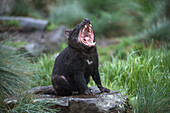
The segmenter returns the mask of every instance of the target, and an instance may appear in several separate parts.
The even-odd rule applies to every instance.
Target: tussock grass
[[[124,39],[119,45],[113,46],[108,46],[107,51],[103,51],[107,48],[98,47],[99,57],[100,60],[100,54],[103,57],[99,67],[102,83],[106,87],[112,90],[119,91],[128,96],[133,106],[133,111],[137,113],[152,112],[152,113],[159,112],[166,112],[168,108],[169,103],[169,90],[170,92],[169,85],[169,79],[170,71],[169,73],[170,61],[170,52],[166,46],[158,49],[154,49],[154,44],[147,48],[142,44],[130,44],[130,42],[135,42],[132,36],[132,39],[128,41]],[[51,85],[51,76],[53,64],[55,59],[57,55],[45,55],[40,57],[35,65],[41,70],[39,77],[37,81],[39,85]],[[120,51],[127,48],[129,50],[122,53],[126,55],[122,60],[122,55],[118,53],[123,51]],[[116,50],[116,54],[108,56],[109,50]],[[92,79],[89,86],[96,86]]]
[[[20,95],[18,99],[17,97],[17,103],[13,106],[7,104],[4,100],[9,97],[15,95],[19,94],[25,90],[30,88],[30,86],[33,82],[34,84],[36,83],[32,81],[32,77],[35,77],[36,71],[36,69],[32,63],[26,58],[25,59],[25,54],[20,54],[17,50],[10,46],[10,41],[8,40],[4,40],[0,42],[0,112],[5,113],[9,112],[11,113],[15,113],[22,112],[27,113],[47,112],[55,112],[57,111],[53,109],[49,109],[52,104],[48,104],[48,102],[46,101],[38,102],[34,102],[34,98],[33,95],[29,94],[30,95]]]
[[[8,41],[1,41],[0,44],[0,62],[1,60],[0,67],[0,75],[1,73],[0,80],[0,87],[1,93],[2,93],[6,96],[10,96],[16,94],[16,92],[17,92],[26,88],[27,87],[28,89],[27,85],[24,84],[30,82],[29,76],[31,76],[33,74],[34,70],[32,67],[32,64],[27,60],[29,59],[24,58],[24,54],[18,54],[17,50],[12,47],[7,44],[9,44]],[[31,70],[33,71],[30,71]]]
[[[38,113],[36,112],[40,113],[44,113],[42,112],[49,113],[55,113],[59,110],[55,109],[50,109],[50,107],[54,106],[54,103],[47,101],[44,100],[40,101],[36,101],[35,97],[33,95],[29,94],[27,94],[23,95],[24,96],[18,98],[16,103],[14,107],[13,108],[13,109],[8,110],[8,112],[17,113]]]
[[[137,97],[136,95],[136,101],[134,105],[134,112],[137,113],[168,113],[169,111],[169,104],[170,100],[169,98],[168,87],[169,83],[165,82],[163,85],[162,82],[164,82],[163,77],[161,78],[160,76],[160,79],[155,83],[149,82],[151,83],[145,84],[139,83],[138,90],[136,93]]]
[[[149,112],[153,113],[157,112],[159,113],[164,112],[168,112],[169,101],[169,93],[170,89],[169,87],[170,65],[169,60],[170,62],[170,52],[167,48],[163,47],[155,51],[152,47],[146,48],[145,49],[143,45],[143,48],[138,49],[136,48],[127,54],[127,58],[124,60],[117,59],[116,57],[112,57],[112,62],[105,62],[100,66],[100,70],[102,82],[104,86],[113,90],[117,90],[125,94],[126,95],[128,95],[132,102],[134,107],[134,111],[137,113],[142,113]],[[91,85],[94,85],[94,82],[91,82]]]
[[[170,41],[170,21],[168,19],[164,18],[164,19],[159,21],[155,24],[154,24],[150,27],[147,29],[145,29],[141,35],[141,36],[143,39],[152,40],[150,39],[159,40]]]
[[[100,70],[103,82],[105,85],[113,89],[117,86],[118,87],[117,89],[122,88],[127,90],[127,93],[131,94],[135,94],[134,92],[138,89],[137,87],[139,82],[146,84],[152,81],[154,83],[156,83],[159,78],[163,76],[163,80],[168,83],[168,79],[170,63],[168,62],[170,59],[169,57],[170,53],[167,49],[163,48],[158,50],[154,50],[150,48],[148,49],[143,48],[142,50],[137,51],[133,51],[133,50],[129,53],[128,54],[126,60],[120,60],[114,57],[112,57],[112,62],[105,62],[100,66]]]
[[[16,98],[16,101],[14,98],[13,103],[15,103],[14,105],[12,104],[8,104],[4,102],[9,100],[2,101],[0,105],[0,112],[7,113],[7,112],[12,113],[43,113],[41,112],[50,113],[55,113],[60,110],[55,109],[51,109],[53,105],[54,107],[55,103],[48,101],[44,100],[40,101],[36,100],[36,98],[31,94],[25,93],[27,94],[25,94],[21,96],[21,95]]]

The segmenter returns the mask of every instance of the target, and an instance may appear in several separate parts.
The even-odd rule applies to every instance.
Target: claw
[[[110,90],[106,88],[103,87],[101,88],[100,89],[101,92],[106,92],[110,93]]]
[[[88,89],[83,93],[86,95],[93,95],[95,94],[91,92],[90,89]]]

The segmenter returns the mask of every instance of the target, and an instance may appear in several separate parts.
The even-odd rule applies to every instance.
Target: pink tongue
[[[85,38],[88,42],[90,39],[89,37],[85,37]]]
[[[91,38],[89,37],[85,37],[86,41],[91,43]]]

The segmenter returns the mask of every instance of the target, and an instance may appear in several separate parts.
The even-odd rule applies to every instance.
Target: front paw
[[[110,93],[110,90],[106,88],[102,87],[100,89],[101,92],[106,92]]]

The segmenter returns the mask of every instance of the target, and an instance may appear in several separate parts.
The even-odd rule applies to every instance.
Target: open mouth
[[[85,24],[83,28],[80,30],[79,35],[79,40],[84,44],[90,47],[93,46],[95,46],[96,42],[93,42],[94,38],[93,30],[92,29],[92,25],[88,23],[86,24]]]

